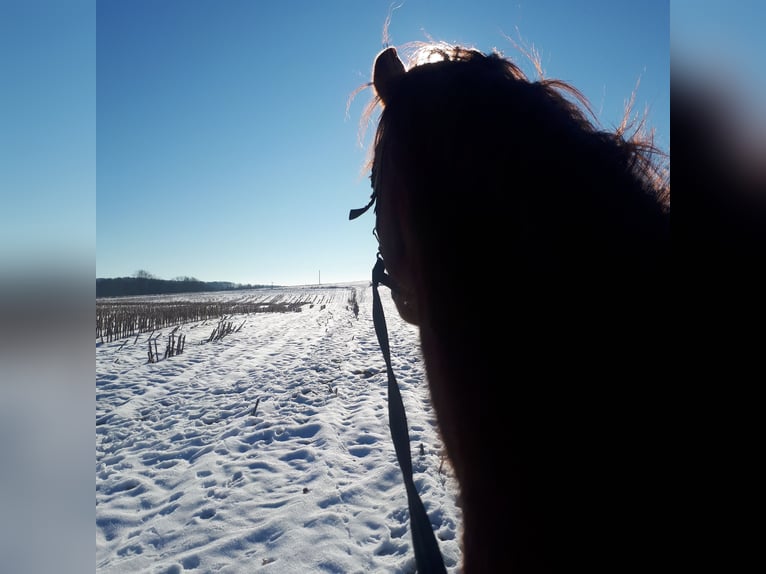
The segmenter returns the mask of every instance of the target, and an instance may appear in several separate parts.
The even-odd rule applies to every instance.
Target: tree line
[[[102,278],[96,278],[96,297],[116,297],[140,295],[156,295],[213,291],[222,291],[266,288],[271,286],[263,285],[239,284],[223,281],[216,281],[208,282],[188,277],[180,279],[167,280],[143,276],[136,277]]]

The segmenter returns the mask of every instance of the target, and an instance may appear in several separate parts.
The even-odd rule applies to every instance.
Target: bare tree
[[[139,269],[132,275],[136,278],[145,279],[157,279],[154,275],[147,271],[143,269]]]

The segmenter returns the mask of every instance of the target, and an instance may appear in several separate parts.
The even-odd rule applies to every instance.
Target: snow
[[[372,293],[369,282],[351,284],[155,297],[146,300],[180,300],[307,301],[301,312],[237,314],[230,320],[242,329],[208,343],[215,319],[184,324],[175,333],[187,336],[183,353],[152,363],[147,360],[149,333],[96,345],[96,572],[249,572],[300,573],[415,572],[406,494],[389,431],[385,367],[372,323]],[[461,514],[457,503],[457,484],[446,460],[429,399],[416,328],[401,321],[385,288],[380,290],[389,330],[393,365],[407,411],[416,484],[434,528],[449,573],[459,571]],[[162,350],[172,327],[153,334]],[[360,307],[357,318],[351,303],[354,295]]]

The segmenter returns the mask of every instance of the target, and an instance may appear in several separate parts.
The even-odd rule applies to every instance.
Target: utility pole
[[[321,285],[321,270],[319,270],[319,280],[318,284]]]

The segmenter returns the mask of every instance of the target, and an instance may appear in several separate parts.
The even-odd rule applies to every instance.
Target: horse
[[[426,377],[440,435],[459,487],[463,574],[498,572],[550,572],[583,568],[592,571],[612,571],[638,564],[653,541],[651,532],[642,530],[658,486],[650,449],[657,377],[662,371],[670,260],[670,206],[669,157],[638,129],[630,136],[627,123],[612,131],[600,129],[590,120],[588,102],[575,87],[558,79],[529,79],[517,64],[501,54],[441,43],[419,45],[406,65],[393,45],[376,55],[373,68],[374,107],[381,108],[373,143],[370,204],[349,216],[354,219],[375,203],[375,232],[396,308],[404,320],[418,327]]]

